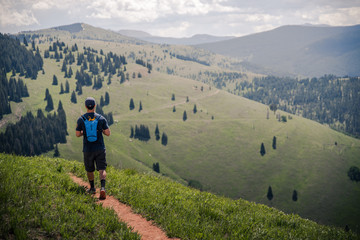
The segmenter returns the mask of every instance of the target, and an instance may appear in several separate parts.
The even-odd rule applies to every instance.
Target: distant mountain
[[[200,44],[211,43],[228,40],[235,38],[232,36],[215,36],[204,34],[198,34],[193,36],[189,38],[178,38],[164,37],[154,36],[148,33],[142,31],[132,30],[120,30],[119,33],[126,36],[131,37],[137,38],[144,41],[160,44],[179,45],[195,45]]]
[[[344,27],[314,26],[283,26],[270,31],[255,34],[214,43],[200,44],[196,46],[221,54],[244,59],[246,62],[268,68],[278,72],[289,72],[306,76],[320,76],[326,74],[360,76],[360,25]]]
[[[112,42],[116,42],[136,44],[138,45],[145,44],[145,42],[136,38],[126,36],[114,31],[100,28],[96,27],[83,23],[73,23],[75,24],[66,25],[45,29],[34,31],[31,33],[45,34],[47,35],[70,36],[73,38],[93,40],[98,40]],[[28,32],[21,32],[20,35],[23,34],[30,33]]]

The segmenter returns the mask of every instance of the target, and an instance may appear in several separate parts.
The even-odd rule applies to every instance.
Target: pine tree
[[[130,110],[133,110],[135,107],[133,99],[131,97],[129,106]]]
[[[175,94],[172,94],[172,96],[171,100],[174,101],[175,101]]]
[[[159,128],[157,123],[156,125],[155,134],[157,142],[160,138],[160,133]]]
[[[65,93],[69,93],[70,91],[70,86],[68,80],[66,80],[65,85]]]
[[[153,163],[153,170],[158,173],[160,173],[160,167],[158,161],[157,163]]]
[[[261,156],[264,156],[266,152],[265,149],[263,142],[261,145],[261,148],[260,152]]]
[[[193,113],[196,114],[197,113],[197,109],[196,104],[194,104]]]
[[[28,45],[28,43],[25,36],[23,39],[24,46],[25,44],[26,48]]]
[[[105,105],[109,105],[110,101],[110,97],[108,92],[106,92],[105,95]]]
[[[276,138],[274,135],[273,140],[272,146],[274,150],[275,148],[276,150]]]
[[[58,80],[56,76],[57,75],[53,75],[53,80],[52,85],[58,85]]]
[[[77,102],[75,91],[73,91],[71,97],[71,102],[76,104]]]
[[[176,108],[177,107],[173,106],[173,112],[176,112]]]
[[[142,107],[142,102],[140,100],[139,107],[139,112],[141,112],[143,108]]]
[[[166,146],[168,142],[168,138],[165,132],[163,132],[161,139],[161,141],[162,145]]]
[[[63,94],[64,92],[63,84],[61,82],[60,89],[60,94]]]
[[[56,144],[54,153],[53,157],[60,157],[60,154],[58,149],[58,145]]]
[[[267,197],[270,202],[273,198],[273,195],[271,186],[269,186],[267,196]]]
[[[187,119],[187,115],[186,111],[184,111],[183,116],[183,121],[186,121]]]
[[[105,103],[104,98],[105,97],[101,96],[100,101],[100,105],[101,107],[105,106]]]
[[[297,192],[295,189],[293,192],[292,199],[293,201],[297,201],[298,199]]]
[[[186,102],[189,102],[189,97],[187,95]]]
[[[54,109],[52,97],[49,93],[49,96],[47,98],[47,107],[46,105],[45,110],[49,112],[50,111]]]
[[[44,101],[46,101],[48,97],[50,94],[49,95],[49,90],[50,89],[46,88]]]
[[[130,137],[131,138],[135,137],[134,136],[134,130],[133,126],[131,126]]]

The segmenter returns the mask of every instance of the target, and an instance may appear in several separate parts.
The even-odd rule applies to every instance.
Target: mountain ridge
[[[360,75],[360,71],[357,67],[360,63],[360,44],[356,44],[360,42],[360,25],[356,25],[347,27],[335,27],[288,25],[271,30],[215,43],[196,45],[198,47],[206,49],[216,53],[230,56],[240,58],[254,64],[284,72],[290,72],[310,77],[319,76],[327,74],[333,74],[341,76],[348,75]],[[354,47],[350,52],[338,47],[349,40]],[[333,46],[336,46],[337,56],[329,56],[327,53],[334,51]],[[334,44],[334,39],[338,39],[338,45]],[[317,50],[320,46],[324,48],[321,52]],[[350,41],[347,36],[351,36]]]

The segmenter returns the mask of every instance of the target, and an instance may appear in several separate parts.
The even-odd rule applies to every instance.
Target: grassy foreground
[[[0,217],[2,224],[0,224],[0,239],[140,239],[140,236],[130,231],[124,223],[119,222],[115,213],[96,204],[94,199],[85,193],[85,189],[73,183],[65,169],[65,164],[68,168],[73,164],[62,159],[55,159],[40,157],[31,158],[0,154]]]
[[[233,200],[186,187],[167,178],[146,174],[141,174],[132,169],[118,170],[109,166],[107,186],[108,192],[123,202],[132,206],[134,210],[149,219],[153,220],[165,230],[170,237],[179,237],[183,239],[332,239],[359,239],[358,235],[346,232],[337,228],[319,225],[312,221],[303,219],[296,215],[287,215],[282,212],[264,205],[252,203],[244,200]],[[17,238],[87,238],[138,239],[137,235],[130,233],[124,224],[118,223],[114,213],[95,204],[93,199],[85,194],[83,188],[77,186],[70,180],[68,172],[72,172],[81,177],[85,178],[85,172],[81,163],[73,161],[40,157],[22,157],[0,154],[1,204],[0,208],[2,225],[0,238],[10,238],[13,234]]]

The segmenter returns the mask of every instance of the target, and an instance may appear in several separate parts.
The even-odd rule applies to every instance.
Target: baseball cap
[[[85,106],[89,109],[93,109],[96,103],[95,104],[95,99],[93,97],[90,97],[86,98],[85,102]]]

